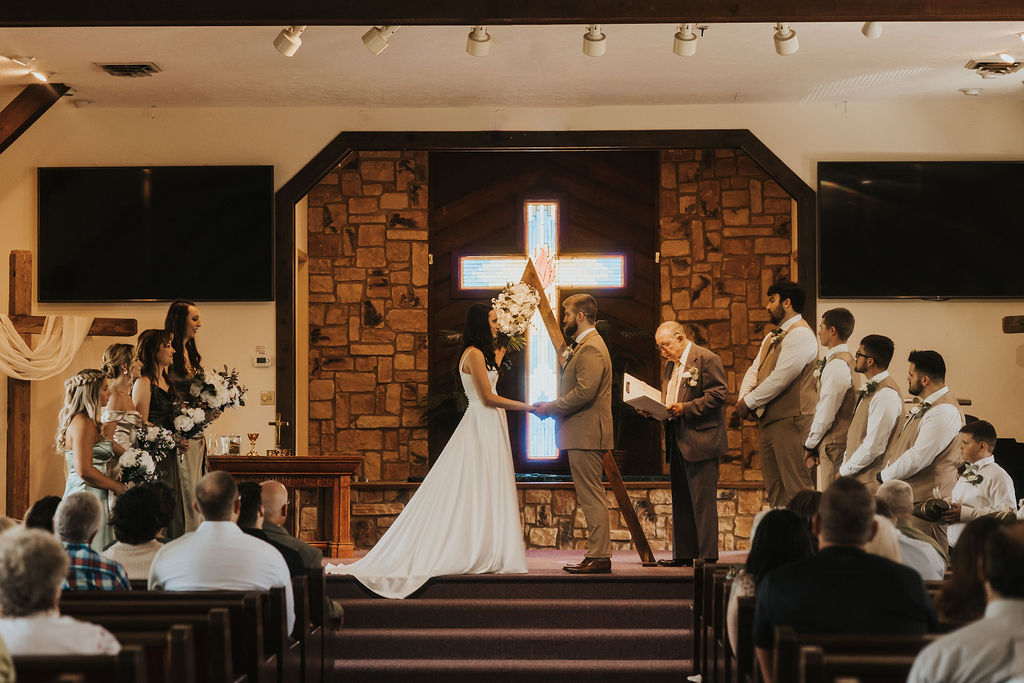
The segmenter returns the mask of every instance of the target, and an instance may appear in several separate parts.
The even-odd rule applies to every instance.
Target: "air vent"
[[[162,70],[154,63],[134,63],[118,64],[96,64],[108,74],[115,77],[135,78],[142,77],[148,77]]]
[[[965,66],[966,69],[974,71],[983,78],[988,79],[1013,73],[1021,69],[1024,64],[1020,61],[1007,62],[999,61],[987,61],[972,59]]]

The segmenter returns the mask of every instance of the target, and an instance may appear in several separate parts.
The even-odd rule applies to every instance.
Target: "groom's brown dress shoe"
[[[572,574],[588,574],[611,573],[611,562],[610,558],[597,558],[585,557],[583,561],[577,564],[571,564],[563,566],[563,570]]]
[[[693,559],[677,559],[664,559],[656,561],[658,565],[664,567],[692,567],[694,563]]]

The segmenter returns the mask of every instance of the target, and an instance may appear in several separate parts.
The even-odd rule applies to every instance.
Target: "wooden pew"
[[[60,606],[61,613],[82,618],[98,612],[138,615],[159,612],[166,614],[208,614],[212,608],[225,608],[229,611],[234,675],[244,674],[250,683],[273,683],[279,679],[279,653],[266,653],[264,603],[269,594],[259,592],[205,591],[173,592],[169,591],[125,592],[113,596],[109,591],[65,591],[62,596]]]
[[[135,646],[124,646],[118,655],[69,655],[13,656],[13,661],[18,680],[22,683],[51,683],[63,676],[74,676],[83,683],[147,683],[146,669],[143,649]]]
[[[923,635],[883,634],[799,634],[788,627],[776,627],[773,660],[776,681],[795,681],[799,680],[800,660],[800,648],[806,646],[818,646],[828,655],[842,655],[855,654],[915,656],[922,648],[939,637],[935,634]]]
[[[735,660],[733,683],[756,683],[760,680],[759,671],[756,666],[756,656],[753,638],[754,613],[756,604],[756,596],[748,596],[738,598],[737,629],[737,642],[731,645]]]
[[[714,676],[717,670],[716,665],[717,653],[714,633],[715,617],[715,592],[716,580],[720,585],[731,568],[720,564],[705,565],[702,592],[702,650],[701,654],[702,664],[702,672],[705,681],[715,681]]]
[[[695,559],[694,564],[694,580],[693,584],[694,596],[692,624],[693,652],[693,665],[694,673],[703,675],[704,671],[703,664],[703,649],[704,585],[704,575],[711,563],[707,564],[701,559]]]
[[[799,683],[835,683],[853,678],[861,683],[902,683],[906,681],[916,656],[912,654],[836,654],[828,653],[818,646],[801,646],[800,651],[800,674]]]
[[[309,645],[307,661],[312,663],[308,666],[314,673],[313,678],[308,680],[323,681],[327,678],[326,659],[328,647],[328,641],[332,628],[327,622],[327,603],[326,580],[323,567],[318,567],[309,570],[307,581],[309,600],[309,609],[310,629],[307,637]]]
[[[149,631],[181,624],[191,626],[194,634],[194,654],[197,664],[196,676],[199,683],[238,683],[233,671],[230,629],[230,616],[228,610],[216,607],[206,614],[156,613],[133,615],[113,613],[103,610],[93,614],[82,614],[78,617],[105,627],[121,640],[120,634],[134,630]]]
[[[715,572],[713,580],[713,603],[711,623],[712,656],[713,668],[713,681],[718,682],[730,681],[732,677],[732,653],[729,647],[726,624],[728,598],[732,580],[727,573],[721,573]]]
[[[301,680],[302,642],[292,639],[287,626],[287,612],[285,591],[290,590],[283,587],[274,587],[269,589],[267,599],[263,600],[264,618],[266,626],[264,630],[266,653],[277,655],[277,680],[281,683],[291,683]],[[296,613],[295,630],[300,628],[299,617]]]
[[[146,661],[147,679],[150,683],[196,683],[196,654],[192,627],[188,625],[176,624],[164,628],[142,629],[137,627],[112,633],[122,645],[130,645],[142,647]]]

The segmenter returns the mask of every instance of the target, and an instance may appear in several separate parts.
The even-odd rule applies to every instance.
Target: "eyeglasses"
[[[856,354],[855,352],[855,357],[860,358],[872,358],[873,360],[873,357],[867,354],[862,354],[864,353],[857,352]]]

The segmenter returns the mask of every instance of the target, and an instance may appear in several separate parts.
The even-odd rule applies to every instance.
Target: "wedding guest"
[[[993,517],[981,517],[966,524],[959,537],[957,545],[952,549],[950,561],[951,574],[944,584],[935,601],[939,617],[944,623],[966,623],[980,618],[985,611],[986,599],[983,579],[979,572],[981,558],[989,535],[1001,525],[1001,520]]]
[[[808,435],[817,402],[817,386],[813,373],[818,350],[814,332],[801,315],[805,301],[805,293],[797,284],[781,278],[768,289],[766,308],[773,324],[779,326],[764,338],[757,356],[743,378],[731,424],[735,429],[747,416],[756,416],[759,425],[758,450],[769,503],[774,507],[784,506],[799,490],[814,487],[803,456],[803,446]]]
[[[995,462],[994,451],[997,441],[996,431],[989,422],[979,419],[960,428],[960,453],[967,465],[954,486],[951,495],[951,508],[943,514],[943,521],[948,524],[947,533],[949,545],[954,547],[967,522],[987,514],[1014,511],[1016,507],[1015,491],[1013,481],[1007,472]]]
[[[265,516],[263,530],[271,540],[299,552],[305,566],[309,569],[323,567],[323,561],[322,551],[289,534],[283,526],[286,520],[288,511],[288,492],[286,487],[278,481],[270,480],[261,483],[261,500],[264,506]]]
[[[949,499],[958,477],[957,472],[959,453],[957,434],[965,422],[958,403],[945,383],[946,367],[942,356],[938,352],[927,350],[915,350],[909,354],[908,392],[922,400],[920,404],[911,408],[885,453],[885,466],[877,476],[879,484],[894,479],[904,480],[912,486],[916,503],[935,497]],[[916,517],[910,521],[944,545],[948,544],[945,527],[941,523],[925,521]]]
[[[58,505],[61,501],[61,496],[47,495],[35,501],[26,513],[23,525],[27,528],[37,528],[53,534],[53,518]]]
[[[132,399],[143,421],[172,430],[178,399],[167,372],[174,355],[171,333],[158,329],[147,329],[140,334],[137,349],[141,366],[140,377],[133,385]],[[166,532],[167,538],[176,538],[184,533],[184,506],[180,483],[178,457],[165,457],[157,465],[157,478],[169,487],[174,494],[175,504]]]
[[[817,540],[813,533],[813,518],[817,513],[820,503],[822,495],[821,491],[809,489],[805,489],[800,491],[790,500],[785,509],[789,510],[797,514],[804,524],[812,539],[812,545],[815,551],[817,550]]]
[[[809,433],[804,443],[808,468],[817,466],[817,488],[821,492],[836,478],[846,449],[847,432],[853,416],[856,399],[857,382],[854,373],[854,356],[849,353],[847,342],[854,329],[856,319],[847,308],[834,308],[823,313],[817,332],[818,340],[827,349],[824,355],[817,363],[815,371],[819,381],[819,395]]]
[[[305,576],[307,571],[302,558],[296,550],[280,544],[271,539],[263,529],[265,516],[261,493],[261,485],[255,482],[240,482],[238,485],[240,508],[237,525],[247,534],[268,543],[280,552],[288,567],[289,573],[293,576]]]
[[[855,355],[855,371],[864,375],[866,383],[858,390],[854,413],[848,431],[844,458],[839,470],[839,476],[852,476],[874,492],[878,487],[877,474],[883,466],[887,446],[894,437],[897,425],[903,412],[903,398],[898,384],[888,371],[894,352],[894,342],[883,335],[870,334],[861,339],[859,347]]]
[[[756,595],[757,585],[769,572],[778,567],[811,556],[814,551],[811,534],[804,522],[796,513],[786,509],[774,509],[767,512],[761,520],[757,533],[752,539],[745,567],[732,581],[727,610],[727,626],[730,642],[735,645],[738,641],[738,598]]]
[[[134,487],[117,499],[110,520],[117,542],[103,552],[103,556],[121,565],[132,580],[148,579],[150,564],[163,544],[155,538],[161,528],[166,525],[169,510],[161,509],[161,494],[157,493],[158,488],[168,489],[161,481]]]
[[[56,512],[54,520],[55,531],[70,559],[70,564],[63,588],[67,590],[130,590],[130,581],[123,568],[116,562],[106,559],[89,545],[97,532],[103,513],[97,498],[85,492],[76,492],[64,497]]]
[[[18,522],[10,517],[4,516],[0,516],[0,534],[14,527],[18,526]]]
[[[903,564],[899,541],[900,535],[893,522],[887,505],[883,502],[876,499],[876,509],[875,520],[877,524],[877,530],[874,536],[864,547],[865,551],[888,559],[897,563]]]
[[[169,376],[179,396],[187,398],[192,383],[196,376],[203,374],[200,355],[196,343],[196,336],[202,325],[199,308],[193,302],[179,299],[170,305],[165,318],[164,329],[171,334],[174,353],[172,363],[169,369]],[[205,438],[198,436],[190,440],[179,465],[179,475],[183,500],[185,531],[194,531],[202,521],[193,504],[195,486],[206,471]]]
[[[127,344],[115,344],[108,347],[104,353],[101,368],[108,380],[110,396],[101,414],[104,436],[113,440],[115,453],[120,455],[134,444],[137,429],[142,426],[142,418],[132,399],[131,393],[135,382],[140,376],[141,364],[136,355],[134,346]]]
[[[111,460],[115,458],[112,442],[103,438],[99,412],[109,397],[108,381],[101,370],[85,369],[66,380],[64,404],[58,416],[58,427],[56,437],[57,451],[63,450],[67,466],[67,479],[63,499],[73,493],[85,491],[94,496],[101,504],[101,517],[98,523],[98,533],[91,539],[93,547],[98,553],[113,542],[111,530],[107,524],[108,493],[119,495],[127,489],[123,484],[108,476],[105,472]]]
[[[890,517],[900,533],[898,540],[900,548],[901,562],[917,571],[924,580],[941,580],[944,576],[948,559],[934,539],[912,525],[909,520],[913,512],[913,496],[911,487],[905,481],[893,480],[880,486],[876,494],[876,504],[881,508],[883,504],[888,508]]]
[[[59,614],[60,587],[68,572],[69,560],[60,543],[51,535],[41,530],[20,528],[0,534],[0,636],[11,654],[17,656],[83,654],[116,654],[122,649],[115,637],[102,627]]]

